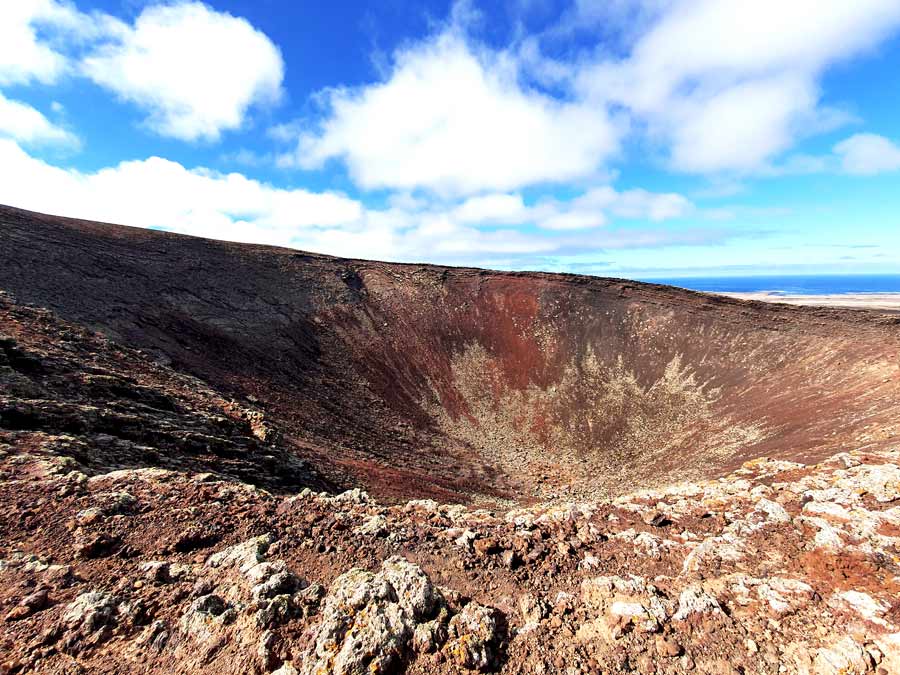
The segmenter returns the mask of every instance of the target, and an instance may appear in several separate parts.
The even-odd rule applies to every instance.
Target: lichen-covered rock
[[[440,593],[432,584],[430,580],[419,567],[400,557],[392,557],[384,562],[380,573],[395,591],[398,603],[414,620],[418,622],[432,615],[440,599]]]
[[[366,535],[375,537],[388,535],[388,523],[386,517],[380,514],[376,514],[369,517],[360,525],[354,529],[355,534]]]
[[[95,591],[91,591],[80,595],[67,607],[62,619],[70,629],[80,629],[88,632],[92,632],[100,628],[114,623],[116,616],[118,604],[117,598],[111,594]]]
[[[770,610],[777,615],[782,615],[794,612],[815,597],[815,591],[810,585],[796,579],[774,577],[757,586],[757,593],[760,599],[767,603]]]
[[[448,628],[450,639],[444,649],[456,663],[465,668],[479,670],[486,670],[495,664],[497,654],[496,649],[501,636],[495,610],[471,601],[456,615],[451,619]]]
[[[304,675],[370,675],[389,672],[403,661],[417,624],[430,616],[439,600],[439,593],[420,569],[397,556],[386,561],[377,575],[357,568],[346,572],[334,581],[322,605],[321,619],[303,669]]]
[[[259,563],[264,561],[267,550],[275,540],[272,534],[265,534],[227,548],[211,556],[206,563],[210,568],[236,568],[243,574]]]
[[[448,627],[447,629],[448,615],[446,609],[442,609],[438,617],[430,621],[418,624],[415,629],[413,639],[413,650],[420,654],[433,652],[441,647],[448,640]]]
[[[303,581],[290,572],[282,571],[273,574],[262,581],[253,587],[251,592],[254,599],[266,599],[273,598],[280,595],[289,595],[300,589],[305,585]]]
[[[829,646],[820,648],[813,661],[813,672],[817,675],[865,675],[872,671],[872,665],[871,658],[864,648],[847,635]]]
[[[720,605],[716,598],[703,590],[700,586],[692,585],[684,589],[681,593],[679,599],[678,609],[673,619],[677,621],[682,621],[687,620],[696,615],[709,614],[722,614],[722,610]]]

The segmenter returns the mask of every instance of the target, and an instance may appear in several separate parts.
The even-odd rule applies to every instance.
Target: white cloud
[[[0,92],[0,137],[7,137],[23,143],[32,144],[50,144],[70,146],[75,146],[79,143],[77,137],[65,129],[50,122],[41,112],[26,104],[18,101],[8,99]]]
[[[455,209],[455,215],[458,220],[466,223],[511,222],[522,221],[528,219],[528,210],[520,194],[511,194],[499,193],[469,198]]]
[[[802,154],[790,155],[780,162],[765,169],[761,174],[767,177],[828,173],[867,176],[900,170],[900,146],[886,137],[872,133],[857,133],[834,145],[830,153],[818,155]]]
[[[668,165],[677,171],[695,174],[740,176],[763,173],[802,138],[839,127],[852,119],[848,113],[822,105],[821,77],[829,66],[871,50],[900,28],[900,4],[895,0],[791,0],[758,0],[576,0],[556,28],[541,36],[521,34],[505,52],[478,45],[454,19],[438,34],[400,50],[385,80],[367,86],[321,91],[327,110],[319,132],[304,132],[296,125],[281,125],[272,134],[281,140],[300,137],[295,151],[282,157],[281,164],[317,169],[333,158],[344,162],[356,183],[364,189],[427,189],[446,196],[514,190],[541,183],[593,183],[629,129],[647,134],[663,151]],[[540,46],[579,31],[598,40],[595,54],[560,60],[545,58]],[[559,215],[548,227],[587,227],[590,220],[586,215]]]
[[[621,130],[608,117],[603,108],[556,98],[521,85],[519,65],[511,55],[475,48],[452,27],[439,35],[395,55],[394,69],[386,81],[355,89],[337,89],[325,92],[328,112],[320,133],[301,136],[296,152],[284,159],[286,163],[312,169],[335,157],[345,161],[354,180],[364,188],[428,189],[445,194],[472,194],[493,190],[507,190],[537,183],[577,180],[597,174],[602,162],[616,151]]]
[[[834,153],[839,157],[843,171],[850,174],[867,175],[900,170],[900,147],[885,137],[869,133],[854,135],[834,146]]]
[[[574,209],[570,210],[563,210],[551,213],[539,221],[539,226],[548,230],[580,230],[593,228],[602,226],[608,222],[606,216],[603,212],[596,210],[587,210]]]
[[[801,130],[800,122],[813,115],[817,95],[805,78],[787,75],[742,83],[708,96],[699,95],[680,97],[671,104],[665,124],[669,142],[671,164],[678,170],[693,173],[714,173],[720,171],[750,172],[764,165],[767,159],[789,148]]]
[[[654,193],[641,189],[635,189],[619,192],[608,186],[591,189],[568,203],[548,202],[543,203],[544,215],[538,220],[538,224],[545,229],[558,230],[580,229],[600,226],[607,223],[610,215],[622,218],[659,222],[685,216],[694,210],[693,204],[683,196],[675,193]]]
[[[132,27],[121,24],[110,35],[110,40],[88,55],[82,62],[83,72],[94,81],[149,112],[147,125],[160,134],[186,140],[216,140],[223,131],[240,128],[251,105],[270,105],[280,98],[284,67],[280,51],[267,37],[244,19],[214,11],[198,2],[146,7]]]
[[[677,215],[675,204],[688,203],[677,195],[658,195],[638,190],[617,192],[611,188],[594,189],[569,202],[545,202],[527,207],[519,194],[499,194],[463,200],[432,201],[400,195],[388,209],[366,209],[360,202],[338,193],[317,193],[301,189],[280,189],[235,173],[223,174],[200,168],[191,169],[158,157],[126,162],[94,172],[68,171],[33,157],[13,141],[0,139],[0,203],[56,214],[162,229],[218,239],[279,245],[351,257],[405,261],[422,261],[516,266],[516,261],[537,255],[573,256],[604,249],[703,243],[723,238],[722,232],[699,229],[624,229],[606,228],[576,232],[544,232],[530,225],[557,215],[588,214],[594,224],[618,213],[659,220]]]
[[[0,4],[0,85],[19,84],[35,80],[46,83],[54,82],[66,68],[66,58],[47,44],[39,40],[37,34],[37,25],[51,23],[63,8],[51,0],[11,0]]]
[[[847,118],[820,105],[819,83],[826,66],[873,48],[900,26],[900,4],[894,0],[793,0],[787,3],[780,0],[677,0],[661,11],[652,26],[636,40],[628,56],[621,60],[602,59],[575,72],[576,87],[587,99],[626,106],[669,151],[672,167],[689,173],[750,172],[765,166],[768,160],[793,145],[803,135],[835,126]],[[637,4],[659,9],[658,0],[648,0]]]
[[[330,227],[359,220],[364,212],[358,202],[336,193],[315,193],[300,189],[283,190],[249,179],[238,173],[220,174],[203,169],[190,170],[177,163],[157,157],[126,162],[91,173],[62,169],[30,156],[12,141],[0,140],[0,202],[38,211],[144,227],[153,227],[220,239],[286,245],[307,228]]]

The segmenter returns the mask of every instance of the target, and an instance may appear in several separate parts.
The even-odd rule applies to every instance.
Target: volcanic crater
[[[737,300],[633,281],[559,274],[523,273],[342,259],[272,247],[231,243],[44,215],[0,207],[0,286],[14,303],[48,309],[57,319],[139,351],[149,362],[196,379],[253,414],[282,452],[265,466],[265,480],[286,491],[311,483],[335,491],[359,486],[387,502],[428,496],[444,502],[513,503],[612,496],[639,489],[722,475],[759,455],[810,463],[848,447],[881,450],[900,439],[900,319],[867,311],[796,307]],[[245,469],[242,478],[263,483],[262,469]]]
[[[350,260],[48,216],[0,206],[0,675],[140,674],[295,675],[457,675],[478,672],[530,675],[782,675],[887,675],[900,672],[900,323],[899,315],[749,302],[624,280]]]

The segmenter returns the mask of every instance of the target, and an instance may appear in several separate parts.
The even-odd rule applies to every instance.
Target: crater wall
[[[809,462],[841,450],[882,448],[900,437],[900,325],[897,317],[862,311],[803,308],[733,300],[663,286],[583,276],[519,273],[337,259],[284,249],[228,243],[0,208],[0,286],[17,301],[47,308],[64,319],[144,351],[152,359],[199,379],[231,398],[256,404],[298,458],[311,462],[338,487],[364,486],[383,498],[528,500],[615,494],[675,481],[719,476],[758,455]]]

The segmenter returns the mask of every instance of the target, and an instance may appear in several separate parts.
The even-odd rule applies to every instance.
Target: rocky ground
[[[900,453],[845,453],[813,467],[761,459],[720,480],[638,493],[607,502],[542,506],[497,513],[422,500],[384,507],[357,489],[333,496],[308,490],[286,498],[216,474],[133,468],[98,474],[58,453],[60,435],[6,432],[2,444],[0,579],[2,673],[289,673],[317,674],[502,672],[507,673],[900,673]]]
[[[225,673],[334,674],[499,672],[506,673],[890,674],[900,672],[900,451],[847,452],[815,465],[760,459],[721,479],[637,492],[613,500],[535,505],[500,513],[422,500],[384,506],[359,489],[329,494],[316,474],[286,456],[278,434],[255,415],[197,386],[189,397],[173,385],[164,366],[149,367],[142,355],[75,331],[68,342],[96,350],[90,368],[67,369],[65,338],[41,346],[37,330],[25,345],[21,326],[43,322],[55,331],[61,328],[41,310],[6,307],[0,357],[0,673]],[[140,386],[116,368],[129,360],[135,373],[145,366]]]

